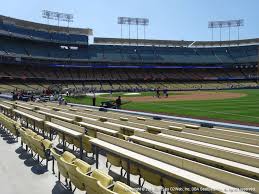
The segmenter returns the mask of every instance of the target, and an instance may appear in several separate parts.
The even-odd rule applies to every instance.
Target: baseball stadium
[[[87,16],[82,7],[78,12],[80,4],[86,6],[86,2],[57,4],[48,0],[45,5],[33,0],[19,15],[12,8],[14,4],[22,6],[17,0],[10,0],[6,5],[6,10],[0,8],[0,148],[1,152],[0,167],[0,188],[2,194],[83,194],[178,194],[224,193],[228,194],[251,193],[259,193],[259,39],[249,34],[259,37],[258,29],[249,27],[257,22],[249,11],[259,5],[256,1],[238,3],[234,9],[228,2],[224,9],[215,2],[215,9],[208,13],[198,13],[210,34],[206,36],[196,28],[201,35],[196,37],[195,29],[189,29],[188,33],[184,31],[184,23],[178,22],[174,28],[182,28],[179,38],[185,34],[194,39],[185,40],[173,38],[157,33],[156,38],[149,38],[148,34],[150,30],[159,28],[158,23],[152,23],[153,17],[122,17],[114,14],[126,14],[135,0],[125,6],[118,4],[118,0],[112,0],[110,5],[100,0],[92,4],[94,11],[109,15],[103,22],[96,13],[93,27],[84,27],[81,22],[76,23],[75,18]],[[144,9],[136,9],[133,13],[140,15],[152,13],[158,17],[168,17],[163,23],[174,21],[172,12],[166,13],[159,9],[159,16],[155,7],[167,9],[165,4],[162,8],[159,2],[144,1],[139,3]],[[196,18],[197,14],[188,13],[193,9],[185,1],[175,0],[166,2],[177,9],[173,16],[179,17],[184,13],[185,19]],[[208,1],[197,0],[197,4],[193,4],[193,8],[209,6]],[[116,23],[119,33],[109,28],[107,21]],[[36,10],[40,12],[42,19],[29,18]],[[110,9],[106,14],[106,7],[115,6],[113,14]],[[67,10],[71,13],[52,11],[55,7],[59,10]],[[227,17],[235,17],[228,20],[211,18]],[[246,11],[242,14],[238,11],[243,7]],[[173,30],[168,27],[159,31]],[[246,19],[238,19],[241,14]],[[193,19],[189,25],[195,26]],[[243,39],[241,35],[246,31]]]

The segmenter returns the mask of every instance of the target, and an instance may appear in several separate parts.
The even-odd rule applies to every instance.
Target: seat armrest
[[[85,174],[89,176],[93,173],[93,170],[92,170],[88,172]]]
[[[108,184],[107,189],[112,189],[113,188],[115,184],[113,183],[109,185]]]

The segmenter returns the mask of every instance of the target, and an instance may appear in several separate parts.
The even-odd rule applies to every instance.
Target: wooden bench
[[[62,125],[47,121],[45,121],[45,125],[65,134],[76,137],[80,137],[82,134],[82,132],[75,131],[74,129],[71,129],[67,127],[63,126]]]
[[[216,127],[213,129],[222,131],[226,132],[235,133],[239,133],[247,135],[253,135],[251,136],[256,135],[257,137],[259,136],[259,132],[257,131],[251,131],[243,129],[244,130],[240,129],[231,128],[223,127]]]
[[[21,105],[17,103],[17,104],[12,105],[15,107],[13,108],[20,108],[28,110],[33,111],[35,108],[29,105]]]
[[[70,105],[59,105],[55,103],[51,102],[44,103],[47,105],[47,106],[54,107],[61,109],[63,111],[67,110],[72,111],[80,111],[82,112],[84,111],[91,112],[95,110],[91,109],[90,109],[78,106]]]
[[[75,121],[80,122],[84,121],[85,120],[97,121],[97,119],[92,118],[85,114],[83,114],[79,112],[64,111],[60,111],[58,112],[64,115],[67,115],[73,117],[75,117]]]
[[[252,153],[235,149],[225,147],[202,142],[183,138],[164,134],[163,135],[162,133],[157,135],[156,140],[165,143],[183,148],[190,150],[196,151],[202,153],[207,154],[218,157],[233,161],[238,162],[252,166],[259,168],[259,162],[258,164],[259,155],[257,154]]]
[[[201,127],[200,130],[204,132],[212,132],[218,134],[222,134],[232,136],[238,136],[243,138],[254,139],[259,139],[259,132],[255,131],[252,131],[237,129],[221,128],[217,127],[211,128],[213,129],[205,128]]]
[[[98,120],[102,122],[104,122],[108,121],[108,118],[106,117],[100,117]]]
[[[137,120],[144,121],[146,121],[146,118],[141,117],[137,117]]]
[[[70,123],[57,119],[53,118],[52,117],[51,122],[57,124],[61,126],[64,126],[75,131],[76,131],[80,133],[84,133],[85,132],[84,128],[79,126],[75,124]]]
[[[239,142],[249,144],[255,145],[259,145],[259,137],[255,136],[257,135],[251,136],[244,135],[241,133],[233,133],[235,132],[228,133],[224,133],[224,131],[220,131],[215,128],[211,129],[208,128],[204,129],[200,128],[199,130],[191,129],[184,128],[184,132],[195,134],[202,135],[210,137],[214,137],[217,138],[222,139]]]
[[[3,113],[6,114],[11,114],[12,110],[12,106],[7,104],[1,103],[0,102],[0,107]]]
[[[161,133],[163,129],[159,127],[148,125],[147,124],[146,129],[149,133],[157,134]]]
[[[159,124],[160,122],[164,123],[164,127],[170,129],[168,130],[182,131],[181,128],[185,127],[185,126],[182,122],[182,124],[176,122],[162,121],[152,121],[151,123],[155,124],[154,128],[155,127],[160,125]],[[201,129],[201,127],[199,130],[188,128],[184,128],[183,131],[186,132],[191,132],[195,134],[200,134],[206,136],[206,135]],[[135,123],[131,121],[128,121],[127,124],[128,125],[131,127],[133,127],[145,129],[145,124],[141,123]],[[94,111],[96,112],[88,116],[88,117],[95,118],[97,119],[104,116],[105,115],[107,116],[108,113],[102,113],[104,112],[99,113],[98,111]],[[257,145],[258,140],[252,140],[249,142],[250,139],[242,139],[238,142],[244,143]],[[234,140],[234,138],[228,138],[228,136],[220,135],[222,136],[216,136],[218,135],[213,136],[213,134],[211,134],[207,136],[210,136],[215,137],[221,139]],[[109,118],[108,120],[114,123],[120,123],[120,117],[122,115],[117,115],[118,120],[117,120],[113,118]],[[197,128],[200,126],[192,125],[189,127]],[[172,124],[172,123],[175,125],[168,126],[168,124]],[[152,132],[154,132],[158,133],[159,131],[160,130],[156,131],[156,130]],[[109,113],[109,117],[111,115],[110,111]],[[213,130],[211,129],[206,129],[209,130]],[[134,118],[136,118],[137,117],[132,117]],[[131,117],[133,116],[129,116]],[[128,120],[128,117],[127,118]]]
[[[34,116],[42,119],[45,120],[45,116],[41,114],[34,111],[28,110],[22,108],[18,108],[14,110],[16,110],[23,111],[21,112],[27,113]]]
[[[116,126],[120,128],[122,134],[129,136],[134,134],[135,131],[139,131],[143,132],[146,130],[134,127],[128,126],[126,122],[124,125],[111,122],[105,122],[105,124]]]
[[[190,139],[203,142],[219,145],[231,148],[245,151],[259,154],[259,146],[257,145],[253,145],[239,142],[222,139],[201,135],[190,133],[184,132],[184,131],[180,133],[175,131],[162,129],[162,133],[179,137]]]
[[[12,109],[11,105],[6,105],[2,103],[0,103],[0,107],[7,110],[11,110]]]
[[[182,127],[174,126],[173,127],[172,125],[168,127],[170,131],[171,130],[182,132],[183,130],[183,128]]]
[[[72,114],[78,116],[82,117],[81,118],[85,117],[84,118],[94,119],[95,120],[99,120],[100,118],[100,116],[94,115],[93,114],[88,112],[89,113],[85,112],[81,112],[81,111],[74,112],[67,110],[66,111],[62,110],[61,112],[60,110],[60,113],[65,114],[71,115]]]
[[[197,130],[201,127],[197,125],[185,124],[185,125],[186,128],[195,129]]]
[[[89,109],[83,109],[83,111],[89,112],[93,112],[95,110]]]
[[[31,121],[33,126],[34,131],[36,130],[36,126],[38,128],[43,128],[43,123],[45,118],[44,117],[39,115],[35,115],[34,112],[31,111],[31,112],[27,110],[20,109],[17,109],[13,110],[13,111],[15,115],[19,115],[23,118],[25,118],[26,124],[27,129],[29,126],[29,121]]]
[[[94,125],[105,128],[110,129],[114,131],[120,132],[120,126],[116,125],[113,125],[108,122],[102,122],[98,120],[89,118],[84,118],[82,122],[83,122]]]
[[[146,130],[146,125],[142,124],[140,124],[128,121],[124,121],[113,119],[115,120],[109,120],[109,122],[125,126],[127,126],[140,129],[145,130]]]
[[[210,154],[205,154],[187,149],[175,146],[170,144],[170,141],[163,140],[162,138],[158,138],[157,135],[150,134],[141,132],[136,132],[134,136],[129,137],[130,140],[136,143],[160,150],[161,151],[166,152],[182,157],[192,160],[194,160],[205,164],[214,166],[215,167],[220,167],[223,169],[239,174],[253,178],[257,177],[257,180],[259,177],[259,168],[254,167],[238,162],[236,162],[213,156],[209,155]],[[249,156],[245,159],[249,160]],[[163,143],[166,142],[168,143]],[[258,161],[259,163],[259,158]]]
[[[72,108],[68,108],[69,111],[73,111],[74,112],[78,111],[78,109]]]
[[[120,121],[128,121],[128,118],[124,117],[120,117],[120,119],[119,117]]]
[[[110,129],[105,127],[102,127],[96,124],[92,124],[84,122],[79,122],[78,124],[81,126],[85,127],[87,129],[88,133],[89,136],[96,137],[98,131],[99,132],[103,133],[114,136],[118,137],[117,136],[119,132],[120,131]]]
[[[46,116],[46,120],[50,121],[52,117],[53,118],[54,118],[62,120],[68,122],[73,123],[75,119],[75,117],[62,114],[55,112],[48,111],[48,112],[40,110],[38,111],[37,112]]]
[[[102,120],[108,122],[119,124],[125,125],[129,125],[130,127],[137,128],[145,129],[146,127],[146,125],[144,124],[140,124],[128,121],[129,122],[125,121],[129,118],[127,117],[129,116],[125,114],[126,117],[121,117],[121,115],[122,114],[119,114],[111,112],[107,113],[107,112],[94,111],[90,113],[78,112],[75,114],[80,115],[90,118],[88,117],[93,118],[99,120],[101,119],[99,118],[105,118],[100,120]],[[124,121],[121,120],[121,118],[123,119]],[[117,116],[114,116],[115,115]]]
[[[116,155],[120,157],[125,158],[129,160],[129,167],[131,162],[137,163],[137,165],[143,166],[156,172],[162,175],[162,174],[168,177],[176,178],[195,186],[209,188],[215,191],[219,191],[223,193],[228,193],[231,189],[233,190],[236,188],[254,188],[257,190],[259,189],[259,185],[257,180],[252,179],[212,167],[189,160],[181,158],[175,156],[142,146],[132,143],[117,139],[107,135],[98,133],[97,136],[98,139],[94,139],[90,141],[94,146],[98,147]]]
[[[2,101],[6,104],[13,106],[15,103],[16,102],[6,100]]]
[[[51,109],[46,107],[47,106],[43,106],[45,105],[41,103],[29,102],[31,103],[27,103],[30,105],[35,108],[33,109],[36,111],[40,110],[45,111],[51,111]]]
[[[82,137],[84,134],[84,129],[78,126],[74,125],[73,124],[62,121],[55,119],[52,118],[51,121],[45,121],[45,126],[51,128],[52,130],[56,130],[57,132],[62,134],[63,150],[64,152],[66,149],[65,141],[66,137],[72,137],[78,139],[80,143],[80,157],[82,160],[83,156],[83,152]]]

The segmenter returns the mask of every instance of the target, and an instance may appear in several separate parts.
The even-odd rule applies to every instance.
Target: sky
[[[85,0],[0,0],[0,14],[11,17],[42,23],[47,23],[46,19],[43,19],[41,14],[42,10],[47,10],[74,14],[74,23],[70,26],[74,27],[93,28],[95,37],[104,37],[121,38],[121,32],[120,25],[117,24],[117,17],[121,16],[130,17],[149,18],[150,24],[146,30],[146,38],[151,39],[174,40],[212,40],[211,30],[208,29],[208,21],[220,20],[226,20],[245,19],[245,26],[240,29],[240,39],[255,38],[259,38],[259,27],[258,23],[259,17],[259,0],[91,0],[93,1]],[[123,38],[129,38],[128,26],[123,26]],[[228,28],[222,31],[222,40],[228,40]],[[231,35],[232,39],[237,39],[237,29],[231,29]],[[131,26],[131,37],[136,39],[136,27]],[[214,40],[219,40],[219,30],[214,30]],[[143,27],[139,27],[139,38],[144,38]],[[51,21],[50,24],[57,25],[57,21]],[[61,24],[67,25],[65,22]]]

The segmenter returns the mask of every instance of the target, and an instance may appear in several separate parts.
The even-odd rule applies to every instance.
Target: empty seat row
[[[158,172],[163,172],[169,174],[169,172],[164,172],[168,165],[168,171],[170,168],[174,168],[172,172],[177,173],[171,176],[175,178],[181,175],[180,171],[186,171],[182,174],[189,173],[194,173],[189,177],[184,176],[184,182],[189,178],[194,178],[195,181],[200,181],[193,177],[197,176],[202,176],[214,181],[215,183],[210,182],[210,187],[212,188],[219,184],[224,183],[223,187],[235,186],[233,187],[243,188],[249,185],[253,188],[258,187],[258,182],[257,178],[253,179],[243,176],[238,173],[234,173],[207,165],[191,160],[176,156],[149,148],[132,143],[117,139],[111,136],[108,136],[104,134],[98,133],[97,135],[97,139],[90,140],[95,146],[99,146],[107,152],[107,161],[113,165],[120,167],[123,165],[122,161],[127,160],[128,164],[126,169],[129,174],[139,175],[144,180],[154,185],[161,186],[165,186],[165,180],[162,179],[166,178]],[[179,179],[178,181],[171,180],[173,184],[172,183],[171,187],[175,187],[174,185],[179,183]],[[189,186],[188,184],[197,184],[192,180],[187,181],[187,188]],[[209,183],[204,180],[199,183],[199,184],[205,184]],[[140,185],[143,185],[143,182],[139,181]],[[175,172],[175,167],[177,169]]]
[[[60,156],[55,149],[51,149],[51,152],[57,162],[59,172],[58,173],[58,177],[60,181],[60,175],[62,175],[65,179],[68,184],[70,189],[74,191],[76,189],[87,192],[87,194],[139,194],[128,186],[121,182],[116,182],[114,185],[113,178],[109,175],[100,170],[91,170],[91,166],[87,163],[81,160],[76,158],[74,155],[69,152],[65,152]],[[72,189],[72,183],[76,187]],[[69,184],[68,182],[69,179]]]
[[[0,120],[1,128],[5,130],[15,137],[16,138],[18,138],[19,134],[18,130],[20,126],[20,125],[8,117],[1,113],[0,114]]]
[[[34,153],[37,158],[38,162],[41,157],[42,160],[46,160],[46,167],[48,170],[48,162],[52,160],[53,159],[50,154],[50,150],[52,147],[53,143],[50,141],[46,139],[45,139],[41,136],[36,134],[36,133],[29,129],[19,128],[19,132],[21,137],[21,144],[22,148],[24,143],[26,146],[26,151],[30,151],[32,154],[33,155]]]

